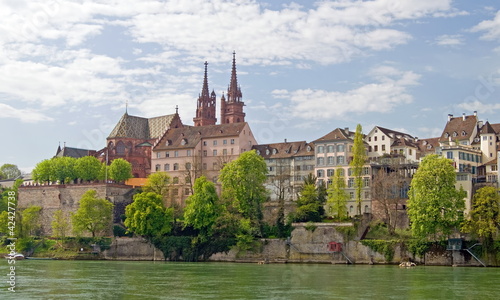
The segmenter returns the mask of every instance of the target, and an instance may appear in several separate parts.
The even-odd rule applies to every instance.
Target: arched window
[[[117,144],[116,148],[116,152],[118,155],[122,155],[125,154],[125,146],[123,142],[121,141],[120,140]]]
[[[369,213],[369,209],[368,205],[365,205],[364,210],[365,213]]]
[[[155,171],[160,171],[161,169],[161,165],[160,164],[156,164],[155,167]]]
[[[174,163],[173,168],[174,171],[179,170],[179,164],[178,163]]]

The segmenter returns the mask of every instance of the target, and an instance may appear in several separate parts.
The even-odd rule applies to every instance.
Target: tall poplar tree
[[[359,123],[356,128],[352,153],[353,157],[350,163],[352,169],[352,173],[354,177],[355,195],[357,206],[357,211],[358,215],[361,215],[361,204],[362,198],[361,198],[363,183],[362,177],[362,172],[366,159],[366,151],[363,138],[362,127]]]
[[[348,215],[347,204],[349,197],[346,191],[346,186],[345,179],[342,171],[341,173],[338,169],[332,177],[332,184],[329,185],[328,190],[328,199],[327,201],[329,213],[330,215],[339,219],[340,220],[346,219]]]

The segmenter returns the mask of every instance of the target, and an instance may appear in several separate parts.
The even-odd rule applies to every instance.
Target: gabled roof
[[[496,159],[492,159],[492,160],[485,163],[483,164],[486,165],[497,165],[498,161],[498,158],[494,158]]]
[[[416,142],[416,144],[420,152],[424,153],[429,152],[435,152],[437,147],[441,146],[439,144],[439,137],[434,137],[436,138],[420,139]]]
[[[195,148],[202,138],[238,137],[243,130],[243,128],[248,125],[245,121],[239,123],[232,123],[216,125],[202,126],[185,126],[181,128],[171,128],[167,130],[161,138],[154,146],[153,150],[173,149],[184,148]]]
[[[403,138],[414,140],[413,136],[409,135],[409,134],[393,130],[378,126],[375,126],[375,128],[378,128],[381,132],[390,137],[394,139],[398,139]]]
[[[490,124],[490,125],[495,132],[496,134],[500,133],[500,123],[496,123],[494,124]]]
[[[119,121],[108,137],[109,138],[115,138],[120,137],[125,138],[144,139],[142,140],[155,139],[160,137],[170,125],[176,114],[167,115],[156,117],[150,118],[146,118],[128,115],[126,112]]]
[[[410,140],[406,139],[402,137],[401,138],[395,139],[391,146],[392,147],[409,147],[418,148],[418,146]]]
[[[476,115],[468,115],[466,116],[465,115],[458,117],[450,117],[450,119],[447,123],[440,138],[439,142],[447,142],[451,139],[452,140],[470,140],[474,131],[477,126],[478,120]]]
[[[312,143],[322,142],[335,141],[344,140],[348,140],[353,141],[354,137],[354,132],[348,130],[348,128],[345,129],[337,128],[334,130],[322,137],[313,141]]]
[[[288,142],[268,144],[255,145],[251,148],[256,150],[258,154],[266,159],[275,158],[290,158],[298,156],[314,156],[314,144],[303,141],[297,141],[295,142]]]
[[[58,148],[58,153],[56,153],[55,157],[68,157],[79,158],[92,155],[97,151],[93,150],[83,149],[68,147],[64,146],[62,149]]]

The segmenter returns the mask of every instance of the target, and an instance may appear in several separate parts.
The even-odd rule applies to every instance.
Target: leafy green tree
[[[93,181],[98,179],[101,168],[101,163],[96,157],[90,156],[83,156],[85,157],[78,158],[75,163],[75,170],[77,178],[79,178],[85,181]]]
[[[107,164],[103,162],[104,163],[101,163],[99,174],[97,179],[101,181],[105,181],[105,180],[109,179],[109,166],[105,165]]]
[[[85,192],[80,200],[78,210],[71,216],[73,228],[73,231],[78,235],[86,231],[90,232],[94,238],[97,234],[104,234],[111,228],[113,208],[113,204],[109,200],[97,198],[97,192],[94,190],[89,190]]]
[[[353,150],[353,157],[350,163],[352,169],[352,173],[354,177],[355,197],[357,205],[357,211],[358,215],[361,215],[362,190],[363,186],[362,173],[363,167],[366,161],[366,151],[363,139],[362,126],[358,123],[356,130],[354,138]]]
[[[340,220],[348,219],[347,203],[349,198],[348,192],[347,194],[346,190],[346,186],[345,179],[342,172],[335,172],[334,176],[332,176],[332,184],[328,188],[328,198],[327,202],[329,210],[330,215]]]
[[[147,177],[147,181],[143,188],[144,193],[145,192],[152,192],[162,196],[163,198],[167,197],[171,180],[170,176],[165,172],[156,172],[151,174]]]
[[[119,158],[113,160],[109,167],[109,173],[108,171],[109,178],[115,181],[116,182],[123,182],[133,177],[132,174],[132,167],[130,163],[123,159]]]
[[[200,231],[199,237],[200,237],[202,241],[206,241],[212,235],[215,224],[221,213],[223,208],[218,198],[214,183],[207,180],[205,176],[203,176],[195,180],[194,187],[194,192],[186,201],[186,206],[184,210],[184,222],[185,226],[191,226]]]
[[[155,193],[149,192],[145,192],[134,195],[134,201],[126,207],[126,218],[124,223],[128,230],[152,240],[154,238],[170,233],[172,229],[173,215],[173,208],[165,208],[161,196]]]
[[[40,220],[42,207],[38,206],[29,206],[21,212],[21,217],[22,234],[30,236],[38,236],[42,233],[40,231],[41,229]]]
[[[473,197],[473,206],[470,215],[470,219],[464,222],[462,229],[463,231],[475,234],[483,241],[483,243],[491,244],[500,227],[500,197],[498,189],[491,186],[487,186],[477,190]]]
[[[66,237],[71,225],[68,215],[66,215],[61,209],[54,212],[51,224],[52,228],[53,235],[58,238],[63,239]]]
[[[459,225],[463,218],[463,211],[465,207],[464,201],[465,193],[463,190],[458,191],[455,187],[456,177],[455,170],[449,159],[435,155],[427,155],[422,161],[411,182],[411,187],[409,191],[408,210],[412,233],[416,238],[425,239],[432,235],[435,239],[439,238],[444,240],[453,229]]]
[[[10,231],[9,226],[9,222],[12,220],[9,220],[9,216],[8,211],[1,211],[0,214],[0,233],[3,234],[8,235]]]
[[[5,164],[0,167],[0,179],[13,179],[19,177],[21,174],[21,172],[16,165],[12,164]]]
[[[251,227],[255,229],[254,232],[260,236],[262,231],[262,220],[263,216],[262,209],[262,203],[267,199],[267,192],[264,185],[267,173],[267,167],[265,161],[261,156],[256,154],[255,149],[241,154],[239,158],[226,164],[220,173],[219,180],[222,185],[222,194],[225,199],[229,199],[242,216],[242,217],[250,220]]]
[[[76,179],[77,175],[75,169],[76,159],[72,157],[56,157],[52,159],[52,169],[55,180],[59,181],[60,184],[68,183]]]
[[[49,159],[47,159],[38,163],[35,167],[32,172],[32,176],[34,181],[40,183],[48,183],[56,180],[55,178],[55,174],[53,168],[53,160]]]
[[[321,221],[322,217],[322,205],[318,198],[319,194],[317,189],[314,184],[307,184],[303,186],[303,187],[299,197],[296,202],[297,208],[293,216],[294,220],[297,222],[309,222],[307,221],[317,222]]]

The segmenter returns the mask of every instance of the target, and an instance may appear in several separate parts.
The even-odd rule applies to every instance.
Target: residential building
[[[315,162],[314,158],[314,145],[305,141],[290,142],[279,143],[256,145],[252,147],[258,154],[264,158],[268,169],[268,179],[266,183],[266,187],[269,192],[270,201],[277,201],[281,200],[288,201],[296,201],[303,184],[304,179],[310,174],[314,173]]]
[[[365,141],[368,145],[368,157],[372,159],[389,154],[396,154],[404,155],[405,158],[410,161],[417,161],[418,146],[415,142],[416,139],[412,136],[408,134],[378,126],[376,126],[365,136]]]

